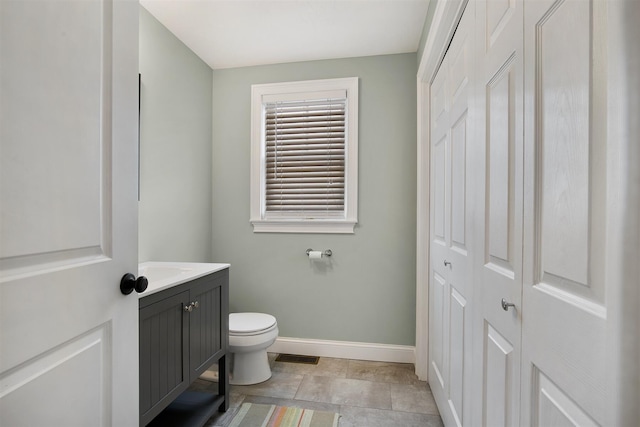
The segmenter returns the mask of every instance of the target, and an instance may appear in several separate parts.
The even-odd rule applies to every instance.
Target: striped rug
[[[229,427],[338,427],[339,414],[334,413],[298,408],[270,405],[243,403],[238,412],[233,419]]]

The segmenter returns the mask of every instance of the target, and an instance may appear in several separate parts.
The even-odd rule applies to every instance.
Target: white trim
[[[430,227],[429,206],[430,147],[429,107],[430,87],[466,5],[467,0],[456,0],[444,1],[437,1],[434,15],[420,63],[417,75],[417,210],[416,247],[416,338],[415,357],[416,373],[421,380],[428,381],[429,298],[429,231]]]
[[[337,234],[354,234],[354,229],[356,222],[344,220],[340,221],[322,220],[316,220],[312,221],[306,220],[278,220],[271,219],[267,220],[250,220],[255,232],[270,233],[314,233]]]
[[[427,39],[417,74],[419,78],[430,83],[433,79],[439,66],[443,59],[458,22],[461,17],[468,0],[450,0],[448,1],[437,1],[436,8]]]
[[[402,363],[415,363],[415,347],[410,346],[369,343],[322,340],[293,338],[287,337],[278,337],[275,343],[267,349],[268,352],[338,358],[360,360]]]
[[[417,88],[418,93],[417,118],[417,183],[416,266],[416,359],[415,363],[417,376],[422,380],[426,381],[428,377],[429,297],[429,262],[430,258],[429,245],[430,205],[429,193],[430,189],[429,171],[430,158],[429,141],[430,123],[429,95],[430,87],[418,77]]]
[[[250,176],[250,220],[255,232],[308,233],[353,233],[358,216],[358,100],[359,77],[342,78],[252,85],[251,90],[251,153]],[[262,105],[264,96],[283,96],[290,98],[297,94],[308,94],[312,92],[325,92],[335,90],[345,90],[348,102],[346,131],[347,135],[346,145],[345,206],[344,219],[321,218],[316,220],[288,218],[284,220],[276,218],[265,218],[263,212],[264,189],[265,185],[263,169],[264,161],[262,135]]]

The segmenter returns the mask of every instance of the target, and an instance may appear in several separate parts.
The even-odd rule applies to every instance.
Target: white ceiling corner
[[[430,0],[141,0],[142,6],[146,9],[178,38],[213,69],[328,59],[416,52]]]

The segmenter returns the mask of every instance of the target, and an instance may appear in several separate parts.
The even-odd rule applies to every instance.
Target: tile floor
[[[273,377],[264,383],[250,386],[231,386],[230,410],[223,414],[218,414],[209,420],[207,427],[227,427],[242,402],[272,404],[335,412],[341,415],[339,427],[348,427],[424,426],[433,427],[443,425],[428,384],[417,379],[412,364],[403,364],[328,358],[320,358],[318,365],[279,362],[275,362],[276,354],[269,354]],[[217,391],[217,384],[200,379],[192,385],[193,389]]]

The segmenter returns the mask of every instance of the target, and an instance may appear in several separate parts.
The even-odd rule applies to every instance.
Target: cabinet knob
[[[120,288],[121,292],[125,295],[129,295],[134,290],[138,293],[142,293],[147,289],[148,285],[148,279],[144,276],[140,276],[136,279],[134,275],[130,273],[126,273],[122,278],[120,284]]]
[[[199,302],[197,301],[193,302],[192,302],[188,305],[184,306],[184,311],[187,312],[192,312],[194,308],[198,308],[199,306]]]
[[[444,260],[444,264],[445,268],[447,266],[451,267],[452,265],[452,263],[446,260]]]

